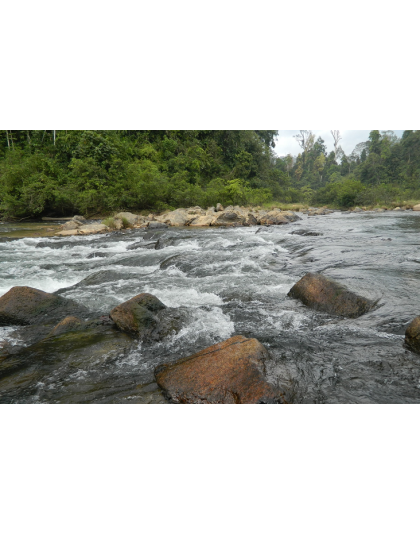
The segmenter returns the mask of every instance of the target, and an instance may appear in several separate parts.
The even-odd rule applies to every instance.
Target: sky
[[[284,156],[290,153],[296,157],[301,150],[296,140],[293,136],[299,133],[299,130],[279,130],[279,135],[276,143],[275,152],[280,156]],[[342,138],[340,144],[346,154],[350,154],[358,143],[368,140],[370,130],[341,130],[340,134]],[[329,151],[333,150],[333,140],[330,130],[312,130],[316,139],[320,136],[322,137]],[[394,130],[395,134],[400,138],[404,130]]]

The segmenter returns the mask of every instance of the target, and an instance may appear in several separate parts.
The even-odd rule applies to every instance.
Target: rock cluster
[[[118,213],[113,219],[113,228],[108,227],[104,224],[85,224],[76,217],[62,226],[56,236],[86,235],[107,232],[113,230],[120,230],[124,227],[123,218],[127,221],[131,227],[157,229],[170,226],[177,227],[189,226],[194,227],[246,226],[263,225],[276,225],[287,224],[302,219],[292,211],[282,211],[276,207],[271,210],[253,209],[237,206],[229,206],[225,208],[220,204],[215,207],[209,207],[206,211],[199,206],[188,208],[180,208],[173,211],[168,211],[160,215],[149,214],[148,216],[136,215],[129,212]]]

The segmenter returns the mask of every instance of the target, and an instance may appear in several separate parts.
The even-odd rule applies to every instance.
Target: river
[[[420,399],[420,357],[404,348],[404,332],[408,323],[420,313],[420,212],[351,213],[336,212],[325,216],[309,217],[303,214],[300,222],[284,226],[204,229],[174,228],[153,231],[135,230],[82,237],[56,238],[49,236],[51,225],[37,224],[38,237],[33,237],[34,223],[0,224],[0,297],[13,286],[26,285],[71,298],[89,307],[93,317],[106,314],[116,305],[142,292],[152,293],[169,307],[182,308],[188,312],[188,320],[179,333],[163,342],[147,345],[135,341],[119,350],[118,345],[107,355],[84,355],[71,359],[60,355],[28,364],[2,381],[1,372],[7,361],[0,362],[0,402],[33,403],[79,402],[154,403],[166,401],[154,381],[153,370],[160,363],[174,361],[234,335],[254,336],[269,349],[273,359],[269,378],[288,391],[289,402],[298,403],[417,403]],[[350,289],[380,303],[376,309],[357,319],[343,319],[316,312],[287,297],[288,290],[307,272],[320,272],[344,284]],[[0,331],[0,340],[19,344],[19,328],[3,327]],[[300,235],[293,233],[301,230],[319,235]]]

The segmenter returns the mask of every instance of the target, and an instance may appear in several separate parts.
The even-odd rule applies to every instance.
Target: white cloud
[[[280,156],[284,156],[289,153],[296,156],[301,151],[296,140],[293,136],[299,133],[299,130],[279,130],[279,136],[276,142],[275,152]],[[342,139],[340,143],[345,153],[349,155],[358,143],[368,140],[370,130],[341,130],[340,133]],[[330,130],[312,130],[316,137],[321,136],[325,142],[328,151],[333,150],[333,139]],[[393,130],[400,137],[404,130]]]

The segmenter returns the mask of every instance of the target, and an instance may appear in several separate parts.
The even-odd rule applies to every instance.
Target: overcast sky
[[[299,146],[296,140],[293,136],[299,133],[299,130],[279,130],[279,135],[276,144],[275,150],[279,156],[284,156],[290,153],[295,156],[301,151]],[[350,154],[358,143],[367,140],[370,132],[370,130],[341,130],[340,133],[342,139],[340,143],[345,153]],[[320,136],[322,137],[329,151],[333,150],[333,139],[330,130],[311,130],[315,135],[316,139]],[[395,134],[400,137],[404,130],[394,130]]]

